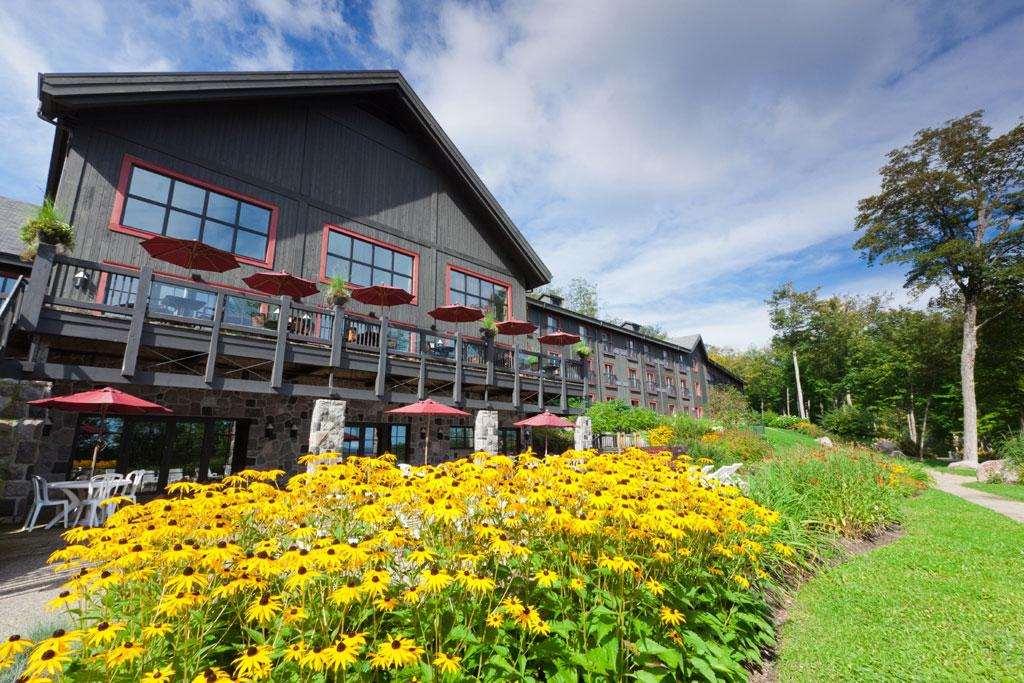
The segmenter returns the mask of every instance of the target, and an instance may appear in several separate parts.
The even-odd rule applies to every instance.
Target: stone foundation
[[[474,450],[492,453],[497,453],[500,443],[498,434],[499,422],[499,416],[497,411],[485,410],[480,410],[476,413],[474,429]]]

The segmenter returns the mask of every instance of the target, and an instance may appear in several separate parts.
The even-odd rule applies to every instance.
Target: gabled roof
[[[10,261],[17,258],[26,249],[20,238],[20,229],[27,220],[39,207],[32,204],[0,196],[0,260]]]
[[[689,351],[694,350],[697,346],[699,344],[703,343],[700,333],[673,338],[673,342]]]
[[[399,71],[326,71],[322,72],[178,72],[156,73],[48,73],[39,75],[40,115],[50,121],[78,110],[135,105],[226,101],[252,99],[354,94],[376,94],[394,97],[404,110],[405,117],[434,147],[451,172],[465,187],[484,215],[492,220],[512,248],[512,254],[522,266],[527,290],[545,284],[551,280],[550,271],[404,78]]]

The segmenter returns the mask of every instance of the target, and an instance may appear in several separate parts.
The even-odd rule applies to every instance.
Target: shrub
[[[862,407],[845,405],[828,412],[822,418],[822,427],[829,432],[847,439],[862,442],[870,441],[875,435],[875,420],[872,412]]]
[[[587,415],[592,419],[592,427],[595,434],[620,432],[627,433],[643,432],[656,426],[661,423],[662,418],[652,410],[646,408],[629,406],[619,399],[592,404],[587,410]]]
[[[818,438],[823,436],[827,433],[822,429],[808,420],[804,419],[798,419],[789,428],[814,438]]]
[[[1007,438],[1002,442],[997,450],[998,456],[1006,460],[1009,467],[1019,474],[1024,476],[1024,434],[1017,434]]]
[[[64,217],[55,207],[52,200],[46,200],[33,216],[20,228],[20,237],[29,250],[34,250],[39,243],[45,243],[63,246],[69,250],[74,248],[75,240],[74,230]]]
[[[753,421],[752,416],[746,396],[736,388],[729,386],[709,386],[707,409],[709,418],[725,427],[736,427],[740,425],[749,424]]]
[[[765,412],[764,422],[765,426],[781,429],[791,429],[798,423],[802,421],[798,416],[788,415],[779,415]]]
[[[677,414],[668,418],[668,423],[674,431],[674,443],[679,444],[684,444],[698,439],[702,436],[714,430],[714,424],[709,420],[701,418],[696,418],[686,414]]]
[[[174,680],[235,675],[249,680],[442,679],[449,673],[479,680],[691,680],[698,677],[746,681],[742,662],[752,662],[773,638],[764,591],[768,574],[791,562],[792,549],[767,543],[778,516],[729,486],[707,486],[687,460],[631,449],[607,457],[586,450],[548,458],[488,456],[414,469],[405,477],[390,458],[351,458],[293,477],[283,489],[274,485],[281,472],[244,471],[215,484],[177,483],[168,488],[170,498],[123,507],[101,528],[68,531],[70,545],[51,556],[58,567],[80,569],[57,600],[74,614],[79,628],[37,643],[29,658],[28,675],[75,680],[134,681],[157,668]]]

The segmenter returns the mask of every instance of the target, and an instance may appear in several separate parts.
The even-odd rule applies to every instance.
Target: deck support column
[[[149,300],[149,293],[153,276],[153,269],[151,265],[145,265],[139,274],[135,301],[132,311],[132,315],[125,347],[121,372],[122,376],[129,378],[135,374],[139,349]]]
[[[564,412],[568,409],[567,399],[567,389],[566,366],[566,360],[563,352],[560,358],[560,410]]]
[[[517,410],[521,410],[522,406],[521,395],[521,374],[519,364],[519,350],[518,343],[514,341],[512,355],[513,386],[512,397],[512,403]]]
[[[214,314],[208,355],[206,360],[205,375],[205,380],[207,384],[211,384],[214,378],[216,361],[219,350],[219,340],[225,302],[225,294],[222,292],[218,292],[214,309]]]
[[[344,345],[345,319],[344,309],[339,305],[335,304],[334,308],[331,332],[331,349],[329,365],[333,368],[340,368],[343,345]]]
[[[455,374],[453,386],[453,402],[457,405],[463,404],[463,360],[464,352],[461,331],[456,331],[456,345]]]
[[[386,391],[386,380],[388,357],[389,324],[387,316],[382,316],[379,329],[379,343],[377,372],[375,382],[375,395],[380,400],[384,399]]]
[[[422,400],[426,398],[426,384],[427,370],[426,347],[426,334],[422,331],[418,331],[417,336],[418,352],[419,360],[417,390],[417,399]]]
[[[55,247],[50,244],[40,243],[32,267],[31,273],[21,298],[19,327],[27,331],[35,331],[40,317],[45,296],[48,290],[55,254]]]
[[[288,341],[288,330],[291,305],[288,296],[282,296],[280,301],[276,341],[270,385],[272,390],[277,390],[281,388],[283,381],[283,372]]]

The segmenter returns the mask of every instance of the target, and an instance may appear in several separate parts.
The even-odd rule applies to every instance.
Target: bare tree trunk
[[[977,326],[978,304],[975,296],[965,296],[961,361],[961,375],[963,406],[963,463],[977,467],[978,457],[977,406],[975,384],[975,363],[977,348]]]
[[[789,416],[791,415],[791,404],[790,391],[787,383],[786,390],[786,415]],[[1024,420],[1024,417],[1021,418]]]
[[[853,407],[853,403],[851,394],[848,390],[845,395],[845,402],[847,406],[852,407]]]
[[[911,442],[917,444],[918,436],[916,421],[915,406],[914,395],[912,391],[910,394],[907,412],[907,416],[908,436]]]
[[[928,419],[930,408],[931,397],[930,396],[926,398],[926,403],[924,409],[922,423],[917,444],[919,459],[924,460],[926,435]]]
[[[792,355],[797,393],[797,401],[799,409],[799,417],[802,419],[807,419],[807,412],[805,409],[798,362],[795,347],[792,351]]]

